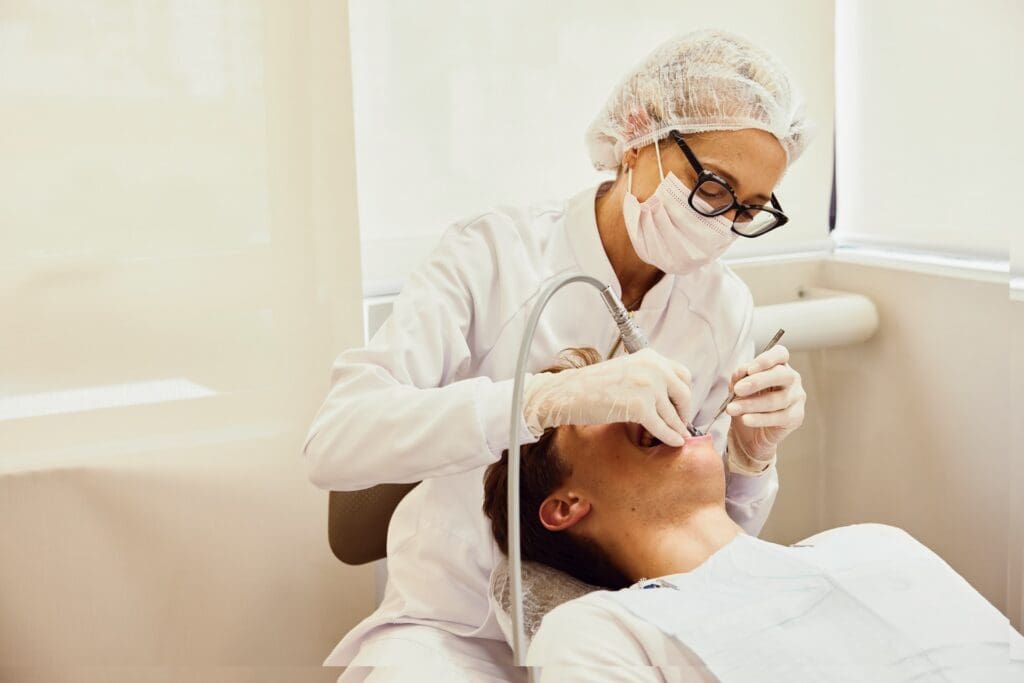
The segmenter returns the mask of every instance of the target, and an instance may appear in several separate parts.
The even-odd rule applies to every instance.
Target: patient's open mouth
[[[639,424],[633,423],[627,424],[627,431],[631,442],[639,448],[653,452],[666,445],[662,441],[650,433],[646,428]]]
[[[644,448],[653,448],[664,444],[659,439],[655,437],[649,432],[645,428],[641,427],[639,438],[639,445]]]

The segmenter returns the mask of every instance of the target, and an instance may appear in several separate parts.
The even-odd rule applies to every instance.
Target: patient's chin
[[[717,470],[722,470],[722,456],[715,450],[711,436],[687,438],[682,447],[658,446],[651,454],[651,458],[641,461],[647,477],[664,476],[670,471],[691,481],[715,474]]]
[[[681,473],[694,493],[701,491],[706,495],[715,496],[719,490],[724,492],[725,484],[725,471],[722,456],[714,447],[711,436],[705,436],[687,439],[679,458],[678,463]]]
[[[682,459],[689,464],[696,466],[700,465],[704,466],[719,467],[722,463],[722,459],[721,455],[714,447],[713,441],[711,435],[700,437],[687,438],[680,454]]]

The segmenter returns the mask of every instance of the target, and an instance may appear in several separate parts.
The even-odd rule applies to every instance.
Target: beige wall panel
[[[1009,527],[1007,593],[1007,614],[1017,629],[1024,632],[1024,413],[1021,408],[1021,397],[1024,390],[1024,301],[1013,302],[1010,318],[1011,333],[1010,384],[1004,390],[1011,413],[1010,460],[1008,484],[1010,505],[1009,512]]]
[[[241,667],[260,667],[308,669],[312,676],[289,680],[323,680],[315,670],[339,637],[373,607],[372,573],[340,564],[329,552],[325,538],[326,496],[308,484],[294,454],[299,433],[244,443],[149,453],[91,462],[86,466],[5,475],[0,506],[5,531],[0,537],[0,585],[5,586],[0,602],[0,662],[5,667],[46,668],[60,680],[73,669],[77,680],[88,680],[89,669],[101,680],[147,680],[121,678],[135,667],[156,678],[179,671]]]
[[[3,138],[0,177],[8,191],[0,206],[0,354],[5,360],[0,385],[0,681],[328,681],[338,674],[319,665],[341,636],[374,607],[373,570],[345,567],[332,557],[326,539],[327,495],[307,483],[300,445],[328,386],[330,364],[340,349],[363,342],[347,5],[336,0],[270,1],[36,3],[13,0],[0,15],[0,128],[20,132]]]
[[[808,397],[805,424],[787,439],[779,454],[780,491],[771,515],[761,535],[766,540],[782,543],[791,543],[817,533],[823,528],[823,448],[826,417],[821,399],[820,379],[814,360],[821,352],[794,353],[790,363],[800,372]],[[819,260],[781,264],[737,265],[733,269],[751,287],[756,305],[770,305],[797,300],[801,289],[818,285],[825,264]]]
[[[938,553],[1000,609],[1006,609],[1011,410],[1019,411],[1012,402],[1024,387],[1010,387],[1009,301],[1005,284],[994,284],[832,262],[826,271],[822,286],[865,294],[876,302],[880,315],[879,333],[863,345],[825,352],[816,367],[827,429],[824,462],[825,525],[834,526],[862,522],[882,522],[902,527]]]

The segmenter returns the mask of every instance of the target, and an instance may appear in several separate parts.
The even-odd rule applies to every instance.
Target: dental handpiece
[[[601,292],[601,296],[618,328],[625,350],[631,354],[649,346],[649,341],[632,318],[626,308],[610,286],[606,286]],[[687,422],[686,428],[692,437],[702,436],[702,434]]]
[[[601,292],[601,296],[618,328],[625,350],[631,354],[649,346],[648,340],[630,316],[628,311],[619,298],[608,285]]]

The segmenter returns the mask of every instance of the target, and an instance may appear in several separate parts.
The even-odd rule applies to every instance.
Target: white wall
[[[1019,492],[1024,488],[1024,438],[1014,411],[1024,383],[1020,322],[1024,287],[1024,241],[1011,209],[1024,159],[1024,138],[1010,113],[1024,105],[1017,74],[1024,55],[1020,37],[1024,22],[1024,4],[1010,0],[984,0],[977,2],[908,0],[900,3],[840,2],[836,9],[836,51],[838,222],[836,237],[844,256],[827,270],[833,285],[860,287],[879,301],[883,317],[879,337],[861,349],[827,354],[817,369],[826,382],[829,451],[824,480],[833,502],[826,510],[831,525],[875,515],[903,526],[933,547],[1021,627],[1024,620],[1024,508]]]
[[[494,206],[565,198],[601,179],[591,167],[583,141],[584,132],[621,78],[655,46],[671,36],[697,28],[720,27],[742,33],[782,58],[807,95],[809,116],[818,124],[818,138],[781,184],[778,195],[793,220],[784,229],[758,240],[739,240],[733,251],[773,250],[826,237],[832,168],[833,72],[833,3],[810,0],[716,4],[689,0],[645,0],[630,3],[575,0],[556,2],[480,3],[466,0],[414,3],[397,0],[362,0],[352,3],[352,31],[360,205],[365,279],[375,291],[388,291],[432,248],[447,225]]]
[[[827,494],[826,524],[832,526],[860,521],[882,521],[901,526],[941,555],[993,603],[1006,612],[1008,534],[1012,508],[1007,477],[1015,460],[1024,454],[1012,438],[1013,396],[1020,394],[1024,387],[1010,384],[1009,366],[1013,361],[1008,322],[1013,310],[1004,285],[835,263],[827,271],[826,286],[859,291],[876,300],[881,317],[878,335],[861,347],[825,353],[818,371],[825,384],[824,401],[827,416],[825,486]]]
[[[778,462],[780,492],[761,536],[770,541],[787,544],[806,538],[825,528],[826,502],[823,486],[825,461],[827,457],[825,442],[828,416],[821,401],[824,379],[816,369],[820,351],[793,353],[790,364],[801,374],[802,382],[808,394],[805,421],[802,427],[787,438]],[[801,290],[821,285],[823,271],[828,265],[827,260],[820,258],[793,262],[746,264],[736,265],[734,269],[752,290],[756,305],[761,306],[796,301]]]
[[[14,0],[0,10],[0,297],[0,629],[0,681],[327,681],[338,675],[319,666],[336,641],[373,606],[372,572],[344,567],[331,555],[326,538],[327,496],[306,481],[300,445],[327,387],[330,364],[340,348],[362,342],[360,276],[346,7],[334,0],[252,3],[241,0],[37,2]]]
[[[863,344],[795,355],[792,363],[801,373],[809,396],[806,424],[787,440],[780,454],[780,492],[763,537],[788,544],[825,528],[863,522],[880,522],[902,527],[938,553],[988,599],[1009,616],[1019,630],[1023,626],[1024,501],[1020,494],[1024,480],[1024,448],[1015,399],[1024,392],[1024,305],[1008,300],[1005,284],[917,272],[900,267],[850,264],[827,259],[820,262],[750,265],[737,268],[760,304],[794,298],[798,287],[819,286],[864,294],[876,302],[881,320],[876,335]]]
[[[339,348],[360,342],[360,259],[344,4],[325,0],[253,4],[242,0],[36,3],[13,0],[0,15],[0,129],[19,133],[0,137],[0,330],[0,526],[0,679],[23,681],[213,681],[332,680],[318,663],[338,638],[372,607],[371,574],[339,565],[326,546],[326,496],[306,484],[298,454],[307,424],[326,389],[329,365]],[[868,519],[902,525],[932,546],[1021,625],[1024,521],[1018,489],[1024,488],[1024,460],[1014,400],[1024,392],[1022,308],[1005,300],[1005,287],[862,266],[782,264],[745,272],[760,299],[777,300],[805,279],[869,294],[883,305],[882,333],[865,346],[796,358],[812,397],[807,426],[786,445],[779,504],[766,532],[774,540],[791,541],[825,526]],[[506,109],[547,136],[505,126],[505,140],[457,138],[431,159],[459,177],[458,216],[497,202],[563,195],[589,179],[581,133],[620,72],[657,40],[697,25],[732,25],[779,52],[807,87],[822,134],[780,191],[799,229],[817,236],[828,198],[811,189],[830,177],[830,3],[794,2],[768,6],[702,6],[695,22],[680,3],[607,4],[560,3],[547,7],[547,24],[534,24],[538,3],[494,14],[475,3],[393,9],[385,18],[425,58],[412,80],[388,71],[407,99],[447,96],[448,105],[415,122],[417,135],[368,136],[359,149],[361,183],[431,183],[430,165],[411,165],[400,144],[436,145],[438,126],[451,119],[484,134]],[[421,27],[443,19],[447,9],[482,27],[465,48],[455,22],[436,44]],[[481,85],[495,64],[511,64],[518,75],[489,90]],[[513,96],[536,82],[549,106],[536,108]],[[825,29],[800,28],[802,44],[781,38],[797,16]],[[423,222],[423,239],[431,241],[453,214]],[[552,118],[550,101],[565,90],[573,103]],[[546,62],[577,74],[570,82],[550,78]],[[379,195],[375,203],[401,204],[405,195]],[[371,4],[353,7],[360,22]],[[805,47],[822,58],[800,59]],[[506,167],[508,183],[492,181]]]

